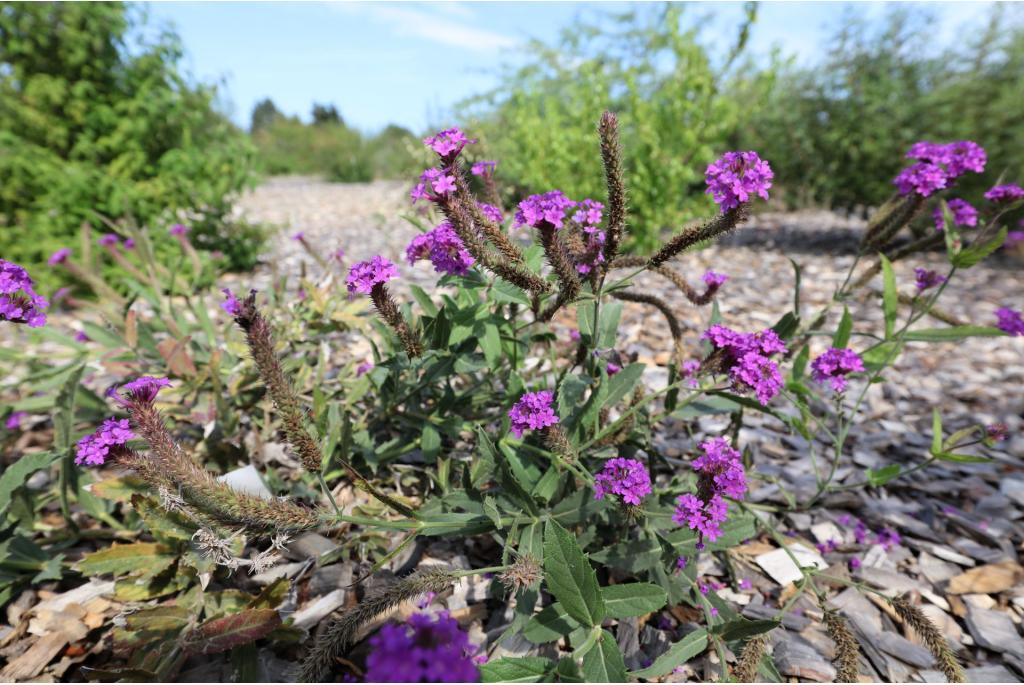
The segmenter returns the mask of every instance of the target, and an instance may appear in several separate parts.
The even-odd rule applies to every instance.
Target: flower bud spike
[[[702,224],[687,227],[673,238],[648,260],[648,267],[653,268],[659,266],[670,260],[685,250],[700,242],[720,236],[734,229],[748,218],[748,203],[743,203],[729,210]]]
[[[600,118],[598,129],[600,140],[602,160],[606,179],[608,211],[607,236],[604,246],[604,263],[609,266],[616,256],[625,230],[627,211],[627,201],[617,116],[613,113],[607,110]]]
[[[961,683],[966,682],[965,674],[959,661],[950,646],[945,636],[920,608],[910,603],[905,596],[899,596],[889,600],[896,613],[904,623],[912,628],[926,645],[934,657],[938,668],[943,672],[950,683]]]
[[[256,291],[252,290],[242,303],[236,303],[234,319],[245,333],[249,349],[261,377],[282,420],[282,426],[287,442],[299,457],[307,470],[316,474],[321,469],[322,455],[318,441],[306,426],[305,413],[300,400],[284,373],[274,349],[274,339],[270,324],[256,306]]]
[[[823,606],[824,615],[823,619],[828,636],[832,639],[836,646],[836,654],[834,662],[837,668],[835,682],[840,683],[855,683],[859,681],[859,656],[857,642],[849,628],[846,620],[836,612]]]

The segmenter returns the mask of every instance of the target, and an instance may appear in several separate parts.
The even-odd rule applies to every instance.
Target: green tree
[[[97,222],[97,213],[110,218],[129,217],[156,228],[183,218],[190,223],[201,245],[233,247],[230,255],[241,258],[236,234],[227,221],[233,195],[251,182],[251,149],[244,135],[213,107],[215,88],[189,82],[177,67],[183,53],[179,38],[171,32],[142,33],[145,18],[137,8],[117,3],[10,3],[0,4],[0,228],[5,234],[5,256],[28,265],[43,263],[51,251],[69,244],[83,221]]]
[[[252,112],[249,131],[254,134],[264,129],[277,120],[283,117],[282,113],[278,110],[271,98],[265,98],[257,103]]]

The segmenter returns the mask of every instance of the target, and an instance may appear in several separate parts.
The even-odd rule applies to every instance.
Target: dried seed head
[[[249,571],[249,575],[257,575],[271,568],[281,561],[282,557],[274,551],[274,547],[252,555]]]
[[[233,553],[231,540],[238,534],[232,534],[231,538],[224,539],[208,528],[201,528],[195,532],[192,539],[198,549],[204,556],[213,560],[216,564],[225,566],[233,570],[238,567],[238,562]]]
[[[916,606],[910,603],[904,595],[889,600],[898,616],[916,632],[934,656],[938,666],[950,683],[961,683],[966,682],[965,674],[961,665],[945,637],[935,624]]]
[[[185,512],[185,502],[176,491],[172,491],[167,485],[162,484],[157,487],[157,493],[162,507],[169,512]]]
[[[532,587],[542,579],[542,571],[539,563],[536,558],[529,554],[517,554],[512,565],[498,576],[499,580],[509,591],[510,595],[517,595],[522,589]]]
[[[749,639],[745,644],[733,673],[736,682],[759,682],[758,671],[760,663],[767,650],[768,642],[768,633],[761,633]]]
[[[825,627],[828,635],[836,645],[836,657],[834,661],[837,668],[836,682],[849,683],[859,682],[859,656],[857,643],[849,628],[845,619],[833,610],[823,607]]]

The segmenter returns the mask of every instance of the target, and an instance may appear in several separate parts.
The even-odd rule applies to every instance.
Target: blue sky
[[[551,42],[580,16],[592,18],[628,8],[626,3],[508,2],[376,2],[161,2],[148,5],[151,22],[174,25],[186,48],[185,68],[199,80],[221,82],[224,107],[238,124],[247,125],[252,106],[263,97],[271,97],[282,111],[307,118],[313,102],[334,103],[348,123],[366,131],[378,130],[391,121],[420,132],[430,124],[443,123],[453,102],[494,87],[502,63],[518,63],[523,57],[519,48],[531,38]],[[813,60],[844,13],[845,3],[762,2],[758,22],[752,30],[750,50],[765,56],[775,45],[803,60]],[[938,19],[937,44],[949,43],[985,18],[988,3],[927,3]],[[688,7],[688,21],[711,16],[703,25],[706,37],[733,36],[743,12],[739,2],[699,3]],[[881,3],[858,5],[857,12],[880,17],[887,8]]]

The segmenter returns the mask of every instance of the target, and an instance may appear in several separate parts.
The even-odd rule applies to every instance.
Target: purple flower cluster
[[[428,168],[421,174],[419,182],[415,185],[410,193],[410,197],[413,204],[420,200],[434,201],[452,192],[455,188],[455,177],[445,173],[441,170],[436,168]]]
[[[839,394],[847,388],[847,375],[856,372],[863,372],[865,368],[859,355],[850,349],[832,347],[811,362],[813,380],[822,383],[829,383],[833,390]]]
[[[681,365],[683,376],[687,378],[687,383],[688,387],[694,388],[698,387],[699,383],[696,377],[697,372],[700,370],[701,362],[697,360],[687,360]]]
[[[115,247],[119,245],[121,241],[120,237],[116,234],[108,233],[101,236],[98,240],[98,245],[106,247]]]
[[[107,395],[118,399],[119,403],[126,405],[131,404],[151,404],[155,399],[160,389],[166,387],[171,387],[170,381],[165,377],[142,376],[121,386],[122,395],[118,397],[116,388],[112,388]]]
[[[783,384],[782,377],[777,365],[770,357],[777,353],[785,354],[787,350],[786,345],[773,330],[767,329],[759,333],[739,333],[717,323],[709,328],[702,337],[710,341],[715,348],[724,354],[724,361],[735,389],[742,392],[753,389],[761,404],[765,405],[780,392]]]
[[[503,224],[504,220],[504,216],[501,210],[496,206],[481,202],[477,205],[483,215],[492,222],[499,225]]]
[[[415,236],[406,249],[406,256],[410,264],[422,259],[429,259],[433,265],[436,272],[454,275],[464,275],[475,262],[471,254],[466,250],[465,245],[448,222],[443,222],[431,231]]]
[[[1024,230],[1019,231],[1009,231],[1004,243],[1004,247],[1013,247],[1024,242]],[[1024,225],[1023,221],[1021,225]]]
[[[595,499],[602,499],[609,494],[619,495],[626,504],[639,505],[642,499],[651,492],[651,486],[649,474],[642,462],[632,459],[614,458],[606,462],[601,472],[595,476]]]
[[[921,268],[914,268],[916,279],[915,284],[918,290],[922,292],[928,289],[939,285],[946,282],[947,279],[933,270],[928,270]]]
[[[697,548],[703,549],[704,537],[713,542],[721,535],[721,524],[726,520],[728,505],[722,495],[737,499],[743,497],[747,489],[745,473],[740,454],[724,438],[718,437],[705,441],[701,445],[704,454],[693,461],[692,466],[698,474],[698,494],[688,493],[677,497],[677,506],[672,518],[678,525],[687,525],[690,529],[698,531],[699,537]]]
[[[223,310],[230,315],[235,316],[240,312],[241,304],[232,291],[227,288],[223,288],[222,291],[225,296],[225,301],[220,305]]]
[[[374,368],[374,364],[369,361],[364,361],[358,365],[355,371],[356,377],[360,377],[364,375],[370,371]]]
[[[927,162],[920,162],[901,171],[893,181],[901,195],[907,195],[914,191],[923,197],[927,197],[939,190],[946,188],[948,179],[946,171],[940,165]]]
[[[987,425],[985,428],[987,438],[993,441],[1004,441],[1007,439],[1009,430],[1007,424],[999,422]]]
[[[546,193],[532,195],[519,203],[513,226],[515,228],[525,225],[538,228],[544,225],[548,225],[556,229],[562,228],[568,210],[578,205],[559,190],[553,190]]]
[[[64,263],[71,254],[72,251],[68,248],[60,248],[51,255],[48,260],[48,266],[54,266]]]
[[[926,141],[920,141],[911,146],[905,157],[925,162],[945,166],[945,173],[948,178],[956,178],[969,171],[977,173],[983,172],[987,161],[987,154],[981,146],[972,141],[966,140],[943,144],[939,144]]]
[[[33,328],[45,325],[46,316],[43,310],[48,306],[48,301],[33,290],[34,282],[25,269],[14,263],[0,258],[0,321],[9,321],[13,323],[23,323]]]
[[[481,160],[472,164],[471,169],[471,173],[476,176],[490,176],[495,170],[497,165],[497,161],[491,160]]]
[[[729,277],[726,275],[717,273],[709,269],[701,278],[710,290],[712,288],[717,289],[727,281]]]
[[[984,196],[988,201],[999,203],[1010,203],[1024,198],[1024,190],[1019,185],[1013,184],[997,185],[987,191]]]
[[[1024,336],[1024,320],[1020,312],[1004,307],[996,310],[997,322],[996,326],[1011,336]]]
[[[85,436],[77,442],[75,463],[79,465],[99,466],[104,464],[111,451],[125,446],[128,441],[136,437],[128,420],[109,418],[93,433]]]
[[[711,194],[715,202],[720,205],[722,211],[726,212],[748,201],[751,196],[756,195],[767,201],[768,189],[772,187],[773,172],[768,163],[760,158],[755,151],[727,152],[720,158],[708,166],[705,173],[705,180],[708,187],[706,193]]]
[[[977,225],[978,213],[977,209],[962,199],[955,198],[948,201],[947,203],[954,225],[961,226],[973,227]],[[934,209],[933,214],[936,230],[943,231],[945,223],[944,214],[941,205]]]
[[[347,289],[351,293],[369,294],[375,285],[383,284],[399,275],[396,266],[384,257],[378,255],[367,261],[358,262],[351,267],[347,280]]]
[[[5,425],[6,429],[13,431],[19,431],[22,429],[21,422],[24,417],[28,416],[27,412],[21,411],[14,411],[6,418]]]
[[[424,144],[429,147],[442,158],[452,157],[458,155],[466,145],[476,143],[476,140],[470,139],[458,128],[455,127],[443,130],[434,135],[423,139]]]
[[[508,413],[511,420],[511,432],[518,438],[522,437],[524,430],[539,430],[558,423],[559,419],[552,406],[555,397],[551,391],[525,392]]]
[[[577,204],[578,210],[574,213],[572,218],[575,223],[579,224],[585,237],[585,248],[583,254],[578,257],[576,269],[580,273],[587,274],[604,261],[604,246],[606,238],[606,232],[600,229],[598,225],[602,222],[604,205],[597,201],[587,198]]]
[[[479,681],[479,674],[473,656],[477,648],[469,643],[468,634],[462,631],[457,622],[445,612],[434,618],[426,614],[412,614],[405,625],[386,624],[369,641],[370,653],[366,659],[365,682],[404,682],[411,683],[440,682],[463,683]]]
[[[168,231],[170,235],[179,236],[184,236],[188,234],[191,230],[190,228],[184,225],[179,223],[171,226]]]

